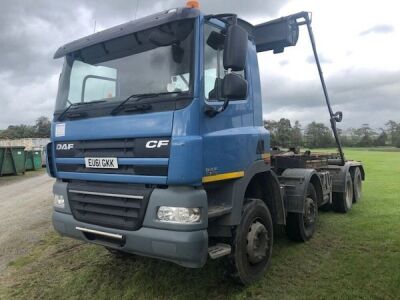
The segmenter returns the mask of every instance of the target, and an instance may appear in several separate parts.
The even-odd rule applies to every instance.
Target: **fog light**
[[[54,207],[63,208],[65,208],[65,201],[63,196],[64,195],[54,194]]]
[[[162,222],[177,223],[187,224],[200,222],[201,215],[200,212],[200,208],[172,207],[162,206],[158,208],[157,216],[158,220]]]

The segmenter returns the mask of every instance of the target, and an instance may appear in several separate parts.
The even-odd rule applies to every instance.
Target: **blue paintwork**
[[[201,185],[202,177],[206,175],[245,170],[256,160],[261,159],[261,155],[256,153],[257,142],[261,139],[265,142],[265,152],[270,151],[269,134],[263,126],[261,100],[261,91],[256,49],[253,42],[249,42],[248,46],[246,75],[249,85],[248,98],[237,101],[232,101],[224,112],[213,118],[209,118],[203,113],[205,104],[204,90],[203,49],[204,40],[203,33],[204,18],[202,14],[196,21],[195,32],[196,47],[194,52],[194,98],[191,104],[183,109],[169,112],[148,113],[131,115],[102,117],[83,120],[66,121],[66,135],[62,137],[54,137],[56,123],[52,125],[52,141],[88,140],[143,137],[163,137],[172,136],[170,159],[119,158],[118,163],[122,165],[168,165],[168,176],[147,176],[87,173],[56,172],[56,178],[117,182],[180,185]],[[84,159],[72,158],[56,158],[56,162],[65,164],[84,163]],[[212,21],[219,26],[224,26],[220,21]],[[223,103],[211,103],[217,106]]]
[[[56,122],[52,127],[52,141],[59,141],[89,140],[144,137],[162,137],[171,136],[173,116],[173,112],[159,112],[151,114],[142,114],[118,116],[111,116],[71,121],[65,121],[65,137],[55,137],[55,130]],[[73,179],[97,181],[160,184],[167,184],[167,176],[145,176],[129,175],[103,174],[83,173],[61,172],[56,171],[56,177],[64,179]],[[146,165],[146,159],[142,158],[139,160],[133,158],[129,159],[123,159],[121,158],[117,161],[122,164],[142,165]],[[161,161],[156,157],[151,163],[147,158],[147,165],[168,165],[168,159]],[[60,158],[55,158],[57,163],[60,159],[65,162],[73,163],[74,159]],[[53,157],[55,157],[54,148],[53,150]],[[80,161],[84,165],[84,159]]]
[[[174,137],[172,140],[172,144],[168,176],[168,184],[177,185],[187,184],[198,185],[201,183],[201,179],[203,175],[202,171],[203,155],[202,150],[203,148],[201,136],[187,136],[185,137]]]
[[[268,133],[263,126],[262,118],[261,95],[256,49],[253,43],[249,41],[248,46],[246,76],[249,88],[247,99],[232,101],[224,112],[211,119],[205,115],[201,115],[201,133],[203,137],[204,176],[209,169],[211,174],[216,174],[229,172],[246,170],[255,160],[261,159],[261,155],[256,154],[257,143],[260,139],[264,139],[265,149],[269,149],[269,142]],[[205,99],[204,89],[200,98]],[[221,26],[221,22],[214,22],[215,25]],[[202,101],[202,110],[206,102]],[[222,105],[221,102],[215,105]],[[214,103],[208,103],[214,105]]]
[[[58,178],[70,179],[81,180],[87,180],[109,182],[137,183],[146,184],[146,183],[157,184],[167,184],[167,176],[154,176],[132,175],[128,175],[110,174],[86,173],[64,172],[58,172],[57,175]]]
[[[56,137],[52,134],[53,141],[62,141],[108,139],[139,137],[171,136],[172,127],[173,112],[159,112],[151,114],[143,114],[116,116],[109,116],[64,122],[65,124],[65,137]],[[53,123],[53,133],[57,123]]]

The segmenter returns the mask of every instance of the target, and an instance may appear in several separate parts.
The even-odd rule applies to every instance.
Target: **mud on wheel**
[[[273,242],[273,228],[272,219],[269,211],[264,202],[258,199],[245,199],[245,201],[240,224],[235,228],[234,235],[232,242],[232,252],[230,258],[229,272],[232,277],[244,285],[250,284],[260,278],[265,272],[269,264],[272,252]]]

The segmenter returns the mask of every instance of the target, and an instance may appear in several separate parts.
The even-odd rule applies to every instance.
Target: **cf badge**
[[[169,140],[152,140],[147,142],[145,147],[150,149],[155,148],[160,148],[164,146],[168,146],[169,142]]]

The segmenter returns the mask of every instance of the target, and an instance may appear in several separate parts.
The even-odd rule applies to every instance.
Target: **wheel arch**
[[[349,167],[350,172],[352,169],[359,168],[361,173],[361,177],[364,182],[365,178],[365,171],[363,165],[359,163],[360,164],[351,164]]]
[[[268,171],[255,174],[251,179],[249,183],[246,188],[245,194],[244,198],[256,198],[262,200],[267,206],[270,211],[272,219],[274,224],[280,224],[284,225],[286,222],[285,218],[285,214],[279,181],[277,175],[272,171]]]
[[[321,180],[319,176],[315,173],[311,175],[310,181],[313,185],[315,189],[317,196],[318,206],[320,206],[324,200],[323,191]]]
[[[345,191],[345,185],[347,173],[352,169],[356,168],[357,167],[359,168],[361,172],[361,176],[363,181],[365,180],[365,171],[363,166],[361,162],[357,161],[347,161],[344,166],[330,165],[328,169],[331,173],[333,181],[332,191],[336,193],[341,193]]]
[[[297,168],[295,169],[286,169],[279,178],[281,183],[285,186],[285,194],[284,201],[285,207],[287,212],[300,213],[304,212],[304,199],[307,195],[307,188],[309,183],[311,182],[316,190],[319,204],[323,201],[323,195],[322,184],[320,178],[317,173],[315,169],[305,169]]]
[[[283,199],[278,178],[269,165],[262,161],[255,161],[245,172],[245,176],[237,180],[231,182],[228,187],[230,191],[229,195],[232,200],[232,208],[230,213],[222,217],[221,218],[218,223],[221,225],[238,225],[240,221],[245,197],[254,198],[261,198],[266,204],[270,211],[274,223],[281,224],[285,224],[285,213]],[[256,192],[258,188],[261,192],[261,194]]]

